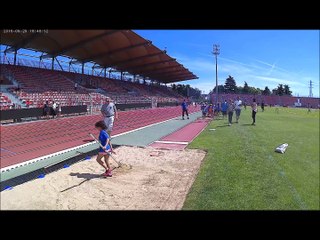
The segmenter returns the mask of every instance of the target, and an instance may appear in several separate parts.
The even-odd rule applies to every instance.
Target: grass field
[[[208,153],[203,163],[196,179],[185,201],[183,209],[188,210],[291,210],[311,210],[320,209],[319,204],[319,111],[315,110],[308,114],[306,109],[281,108],[277,114],[274,108],[268,108],[262,113],[260,108],[256,118],[257,126],[251,126],[251,109],[242,110],[240,122],[229,127],[226,120],[215,120],[190,144],[189,148],[206,149]],[[285,142],[289,144],[286,153],[282,154],[273,152],[277,146]],[[216,129],[214,132],[208,129]]]

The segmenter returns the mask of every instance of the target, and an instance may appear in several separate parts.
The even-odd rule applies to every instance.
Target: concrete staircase
[[[21,101],[17,96],[9,92],[8,89],[10,87],[12,87],[12,85],[1,85],[1,93],[9,98],[13,104],[14,103],[16,106],[20,105],[22,109],[23,108],[27,108],[26,104]]]

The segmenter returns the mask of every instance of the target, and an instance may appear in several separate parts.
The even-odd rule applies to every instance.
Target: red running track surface
[[[92,133],[98,137],[98,133],[93,124],[103,118],[99,115],[81,116],[25,123],[5,126],[1,126],[1,143],[0,166],[2,168],[63,150],[85,144],[85,140],[91,139],[87,133]],[[181,115],[181,109],[179,105],[178,107],[172,107],[129,111],[123,112],[119,112],[119,121],[115,120],[113,135],[126,132],[132,130],[148,125],[164,121]],[[199,110],[199,108],[190,107],[190,114]]]
[[[198,120],[196,121],[191,123],[175,132],[164,137],[159,140],[159,141],[178,142],[190,142],[208,125],[209,121],[210,120]],[[166,143],[158,142],[154,142],[149,146],[160,149],[182,150],[188,145],[186,144]]]
[[[207,121],[203,120],[198,120],[194,122],[189,124],[181,129],[169,135],[162,138],[161,140],[164,141],[185,142],[190,142],[205,128],[208,123]]]

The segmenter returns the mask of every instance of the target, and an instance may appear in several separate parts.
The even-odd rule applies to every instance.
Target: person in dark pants
[[[233,113],[235,109],[235,107],[234,103],[232,99],[230,99],[228,103],[227,111],[228,115],[228,125],[231,126],[232,122]]]
[[[227,113],[228,104],[226,100],[222,103],[221,107],[222,111],[223,119],[226,117]]]
[[[257,108],[257,104],[255,99],[253,99],[253,102],[251,106],[252,108],[252,117],[253,121],[252,125],[255,125],[256,118],[256,114],[258,109]]]
[[[182,104],[181,103],[182,111],[182,120],[184,120],[184,115],[186,112],[187,118],[188,120],[189,118],[188,112],[188,108],[185,98]]]
[[[261,106],[262,112],[264,112],[264,105],[265,107],[264,101],[262,101]]]
[[[43,108],[43,115],[48,119],[50,112],[50,108],[49,103],[50,102],[46,101]]]

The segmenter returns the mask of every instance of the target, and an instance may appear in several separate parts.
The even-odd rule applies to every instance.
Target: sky
[[[215,85],[215,58],[212,54],[213,44],[220,44],[220,54],[218,57],[218,84],[224,84],[226,78],[230,75],[234,77],[238,86],[243,86],[245,80],[249,86],[259,87],[263,90],[267,85],[271,90],[281,83],[289,85],[294,96],[309,96],[309,81],[313,81],[313,97],[319,97],[319,30],[133,30],[138,34],[147,39],[152,41],[154,45],[161,49],[166,49],[168,54],[175,58],[187,68],[197,75],[199,79],[181,82],[198,88],[207,94]]]

